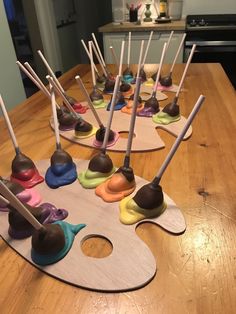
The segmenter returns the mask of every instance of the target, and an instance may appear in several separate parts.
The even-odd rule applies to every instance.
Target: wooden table
[[[137,233],[150,248],[157,261],[158,270],[154,279],[144,288],[131,292],[114,294],[93,292],[68,285],[44,274],[31,265],[0,240],[0,313],[5,313],[160,313],[234,313],[236,308],[236,191],[235,186],[236,164],[236,142],[234,137],[236,133],[236,112],[235,107],[236,99],[235,92],[219,64],[191,64],[179,102],[182,114],[188,116],[199,95],[204,94],[207,98],[193,125],[193,133],[190,140],[183,142],[163,178],[162,185],[164,190],[182,210],[187,222],[187,230],[183,235],[174,236],[151,224],[143,224],[137,228]],[[54,135],[49,126],[50,108],[48,100],[39,92],[15,108],[10,115],[21,150],[34,160],[50,158],[55,148]],[[132,164],[135,174],[151,180],[164,159],[175,138],[163,132],[159,132],[167,146],[163,150],[144,153],[135,153],[132,157]],[[0,147],[0,175],[9,175],[11,163],[14,153],[4,122],[0,119],[1,142]],[[70,95],[82,99],[78,87],[72,78],[79,73],[89,88],[91,79],[88,65],[79,65],[63,76],[61,80]],[[89,159],[95,154],[96,150],[76,145],[62,139],[62,145],[73,157]],[[83,248],[87,253],[96,256],[106,254],[111,248],[101,240],[91,240]],[[119,153],[109,153],[115,165],[120,165],[123,160],[123,155]],[[183,65],[177,65],[174,74],[174,81],[178,82],[183,70]],[[150,65],[146,67],[147,73],[154,73],[156,66]],[[169,93],[169,99],[173,99],[173,94]]]

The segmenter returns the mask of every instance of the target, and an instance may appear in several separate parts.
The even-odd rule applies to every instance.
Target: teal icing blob
[[[56,254],[43,255],[38,253],[32,248],[31,251],[31,255],[32,261],[36,264],[43,266],[49,265],[57,262],[63,258],[64,258],[71,248],[75,237],[80,230],[86,226],[85,224],[81,224],[73,225],[63,221],[58,221],[53,224],[58,224],[63,230],[65,238],[65,245],[63,249],[59,252]]]

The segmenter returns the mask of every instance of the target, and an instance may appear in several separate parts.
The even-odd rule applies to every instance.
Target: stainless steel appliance
[[[221,64],[234,87],[236,90],[236,14],[220,14],[218,15],[188,15],[186,19],[186,32],[187,34],[185,42],[184,55],[184,61],[186,61],[190,52],[193,43],[197,45],[192,61],[200,63],[209,62],[216,62]]]

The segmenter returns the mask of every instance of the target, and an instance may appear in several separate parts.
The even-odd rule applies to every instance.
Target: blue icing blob
[[[71,248],[75,237],[78,232],[87,225],[83,224],[73,225],[63,221],[59,221],[54,223],[60,225],[60,226],[63,230],[65,238],[65,245],[63,249],[59,252],[56,254],[43,255],[39,254],[32,248],[31,251],[31,257],[34,263],[35,263],[42,266],[49,265],[57,262],[63,258],[64,258]]]
[[[62,164],[57,163],[52,165],[51,166],[51,170],[55,175],[60,176],[64,174],[66,172],[70,171],[72,169],[73,165],[73,163],[69,162],[67,162]]]
[[[45,179],[45,181],[50,188],[58,188],[58,187],[70,184],[76,180],[77,178],[76,165],[73,163],[68,163],[64,165],[54,165],[48,168],[46,172]],[[56,173],[60,173],[62,174],[61,175],[57,175],[55,174],[55,170],[56,168]],[[64,172],[65,173],[61,173],[62,168],[63,168]]]
[[[114,109],[115,110],[121,110],[125,105],[126,107],[126,102],[119,102],[115,104]],[[111,103],[112,102],[110,102],[107,107],[107,111],[110,111]]]

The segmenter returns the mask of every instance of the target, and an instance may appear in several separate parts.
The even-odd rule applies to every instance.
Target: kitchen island
[[[234,138],[236,131],[236,111],[234,107],[236,95],[220,64],[191,64],[179,101],[182,115],[187,117],[200,94],[206,95],[206,99],[193,125],[193,133],[190,139],[181,144],[177,153],[166,172],[161,183],[163,189],[176,203],[182,210],[186,220],[187,228],[184,234],[175,237],[150,223],[141,224],[136,231],[138,235],[150,248],[156,260],[158,270],[153,280],[143,288],[123,293],[104,293],[89,291],[66,284],[43,273],[27,262],[8,246],[4,241],[0,239],[0,305],[1,313],[155,313],[234,313],[236,306],[235,290],[236,262],[235,240],[236,230],[236,193],[235,189],[236,149]],[[50,158],[55,149],[54,135],[48,123],[51,113],[50,103],[40,91],[10,111],[10,116],[21,150],[35,161]],[[149,152],[132,154],[131,163],[136,175],[151,180],[162,163],[174,141],[174,137],[162,131],[158,131],[166,145],[165,149]],[[87,88],[91,88],[90,66],[86,65],[78,65],[60,78],[69,95],[83,101],[82,95],[74,80],[76,73],[81,76]],[[0,119],[1,142],[0,173],[3,176],[9,175],[14,152],[4,121]],[[112,249],[111,245],[102,239],[91,239],[83,244],[83,250],[86,255],[98,258],[108,255]],[[89,159],[98,151],[75,144],[61,138],[62,145],[74,158]],[[122,165],[123,153],[110,152],[110,156],[116,166]],[[173,76],[174,83],[178,83],[183,71],[183,65],[177,64]],[[155,72],[157,65],[146,65],[146,71],[149,75]],[[161,102],[161,107],[174,98],[169,91],[167,100]],[[169,66],[165,64],[164,72],[168,72]],[[112,65],[110,70],[115,71]]]

